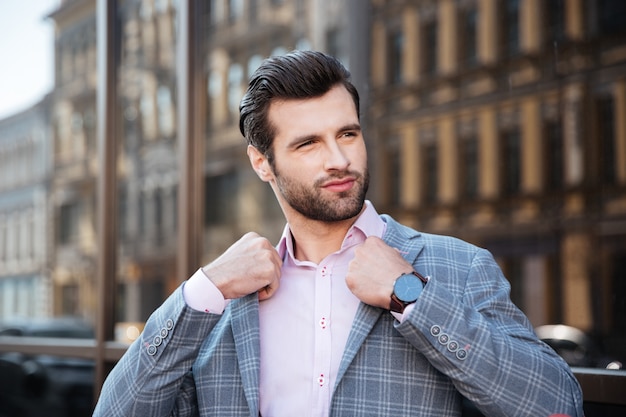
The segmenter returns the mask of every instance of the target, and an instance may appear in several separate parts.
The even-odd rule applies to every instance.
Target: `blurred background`
[[[0,416],[89,415],[103,378],[158,305],[198,267],[210,261],[250,229],[277,241],[285,221],[270,188],[251,171],[238,125],[238,105],[250,75],[264,58],[296,49],[319,49],[337,57],[349,68],[362,99],[361,116],[368,146],[372,182],[368,196],[378,210],[420,230],[457,236],[492,251],[512,285],[512,300],[527,314],[540,335],[574,367],[585,389],[593,381],[624,388],[622,365],[626,359],[626,3],[622,0],[61,0],[34,0],[0,3],[1,50],[0,83]],[[603,393],[591,394],[592,400],[603,401]]]

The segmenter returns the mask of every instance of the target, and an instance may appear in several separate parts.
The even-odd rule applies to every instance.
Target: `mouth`
[[[342,192],[349,191],[355,185],[356,179],[352,177],[345,177],[347,178],[338,179],[326,182],[322,188],[332,192]]]

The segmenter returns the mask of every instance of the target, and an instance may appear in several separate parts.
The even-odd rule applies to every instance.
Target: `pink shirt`
[[[279,289],[271,298],[260,303],[260,350],[261,354],[260,385],[260,402],[261,414],[265,416],[328,416],[331,395],[346,342],[359,302],[346,285],[345,276],[355,247],[364,241],[369,236],[383,237],[385,224],[370,203],[366,201],[366,208],[348,232],[339,251],[329,255],[319,264],[295,259],[290,230],[287,224],[277,248],[283,262],[282,272]],[[221,314],[228,302],[200,269],[188,280],[183,289],[185,299],[189,306],[197,310]]]

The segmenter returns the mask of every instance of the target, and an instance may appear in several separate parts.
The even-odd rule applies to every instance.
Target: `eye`
[[[355,137],[357,136],[357,132],[353,131],[347,131],[342,133],[341,137],[348,138]]]
[[[303,142],[299,144],[294,148],[296,149],[302,149],[313,144],[313,141],[309,140],[304,142]]]

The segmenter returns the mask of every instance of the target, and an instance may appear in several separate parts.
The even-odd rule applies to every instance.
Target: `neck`
[[[358,215],[352,218],[346,220],[330,223],[317,221],[305,218],[299,214],[294,216],[287,216],[287,220],[294,240],[295,256],[299,261],[309,261],[319,264],[326,256],[339,250],[347,232],[357,219]]]

